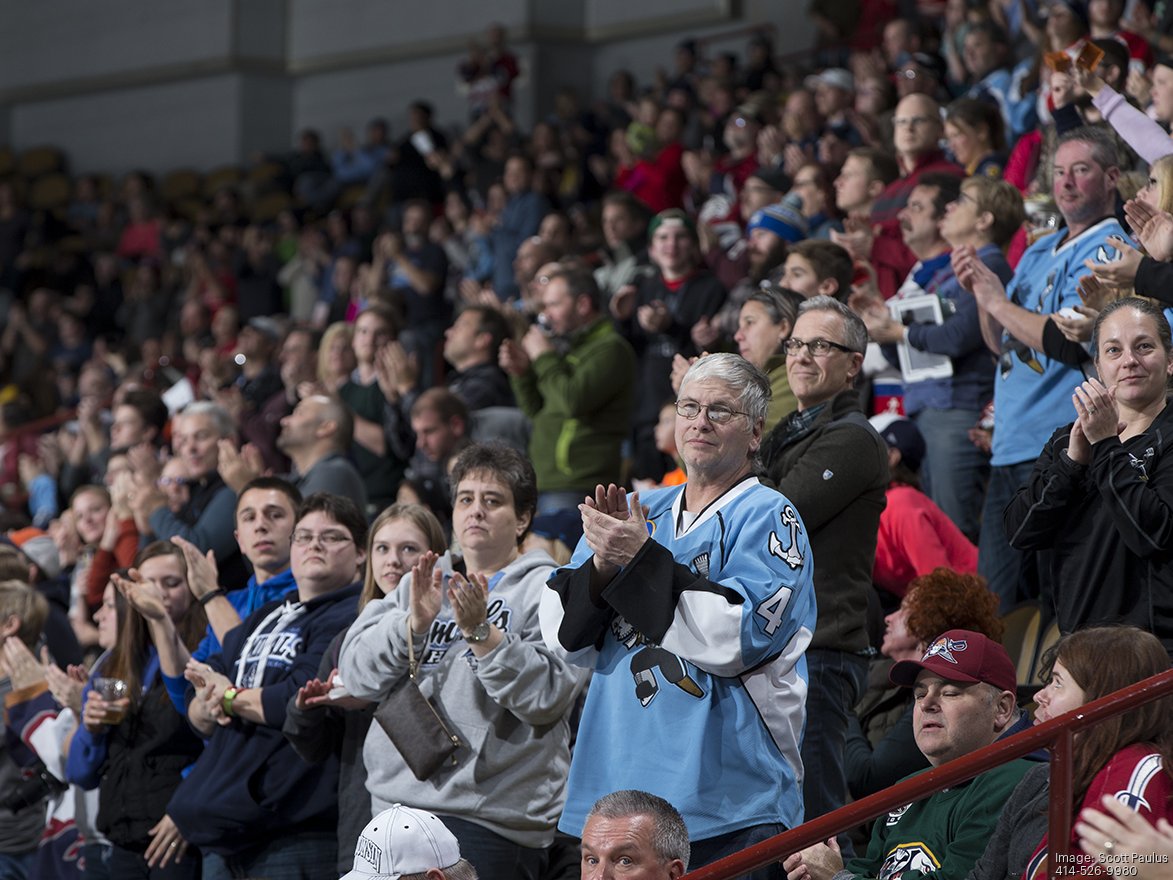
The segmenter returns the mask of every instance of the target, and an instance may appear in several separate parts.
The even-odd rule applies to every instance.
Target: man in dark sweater
[[[818,620],[807,658],[810,686],[807,702],[807,722],[803,748],[805,817],[809,821],[844,804],[847,796],[844,757],[849,713],[862,694],[869,650],[865,621],[880,515],[884,507],[889,474],[886,444],[865,419],[854,384],[862,365],[868,335],[863,323],[847,306],[828,296],[815,296],[802,304],[787,350],[787,375],[799,409],[777,424],[762,444],[766,477],[796,506],[809,532],[814,557]]]
[[[513,407],[515,403],[508,377],[497,361],[500,344],[511,335],[507,321],[500,310],[484,305],[469,305],[464,308],[450,327],[445,331],[443,353],[445,359],[455,370],[447,378],[448,388],[462,400],[471,412],[488,407]]]

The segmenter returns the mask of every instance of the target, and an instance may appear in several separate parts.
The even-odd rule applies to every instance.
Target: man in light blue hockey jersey
[[[695,866],[701,866],[800,823],[803,819],[801,746],[807,688],[805,655],[816,621],[811,554],[802,518],[783,495],[759,483],[753,472],[770,392],[766,376],[736,354],[715,354],[696,361],[685,376],[677,400],[676,441],[688,475],[687,484],[627,499],[622,489],[598,486],[595,497],[580,505],[585,533],[569,565],[555,572],[543,600],[542,623],[545,640],[569,652],[572,661],[594,668],[570,773],[567,802],[559,828],[578,837],[591,806],[603,794],[635,787],[661,796],[677,807],[687,824]],[[748,876],[761,879],[782,877],[779,865]]]
[[[1071,394],[1084,377],[1080,367],[1090,359],[1081,345],[1066,340],[1051,316],[1083,303],[1078,290],[1080,278],[1090,274],[1085,262],[1107,263],[1119,256],[1112,239],[1126,234],[1114,215],[1120,171],[1116,147],[1110,132],[1082,126],[1061,135],[1053,160],[1053,197],[1067,227],[1043,237],[1025,251],[1010,282],[1005,286],[975,258],[971,247],[953,251],[954,270],[961,284],[975,294],[985,343],[999,358],[994,391],[994,425],[991,470],[982,516],[978,569],[1001,600],[1003,613],[1027,596],[1019,591],[1034,579],[1032,561],[1008,545],[1002,512],[1028,478],[1040,451],[1057,427],[1071,420]]]

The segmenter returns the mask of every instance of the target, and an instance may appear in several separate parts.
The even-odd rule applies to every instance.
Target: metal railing
[[[1051,752],[1048,845],[1052,865],[1064,861],[1071,853],[1073,735],[1081,729],[1173,693],[1173,669],[1131,685],[1049,721],[895,785],[685,875],[684,880],[729,880],[784,859],[793,853],[848,830],[868,820],[968,780],[988,770],[1045,747]]]

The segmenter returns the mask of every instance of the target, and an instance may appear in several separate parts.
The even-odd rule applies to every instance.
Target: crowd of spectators
[[[1022,728],[997,615],[1032,600],[1065,636],[1040,703],[1042,720],[1160,669],[1173,648],[1173,495],[1164,490],[1164,419],[1173,359],[1173,137],[1173,17],[1160,5],[1119,0],[832,0],[811,4],[818,44],[800,56],[778,57],[768,27],[751,37],[744,56],[687,39],[648,83],[618,69],[597,99],[562,89],[528,132],[513,115],[515,82],[527,74],[496,25],[456,71],[468,119],[437,120],[426,95],[408,106],[404,132],[373,118],[362,133],[301,131],[294,149],[192,187],[184,174],[77,175],[66,199],[48,205],[32,171],[0,176],[0,529],[0,666],[7,682],[0,778],[0,878],[338,876],[371,816],[400,802],[440,815],[481,877],[577,877],[577,841],[609,791],[644,787],[673,802],[701,864]],[[938,838],[944,799],[917,805],[904,827],[933,828],[916,854],[882,829],[848,871],[864,877],[911,869],[969,871],[998,820],[993,801],[1030,811],[1046,778],[1016,763],[947,807],[963,827]],[[1081,752],[1077,790],[1089,807],[1132,767],[1152,768],[1148,820],[1169,815],[1171,744],[1150,716]],[[408,680],[441,708],[456,754],[422,777],[384,712]],[[1096,678],[1082,630],[1121,623],[1148,654],[1118,680]],[[845,863],[833,841],[752,876],[839,877]],[[1044,876],[1047,846],[1026,822],[1005,864],[982,876]],[[1148,841],[1125,817],[1093,815],[1090,825]],[[981,734],[938,747],[956,724]],[[740,798],[706,801],[719,786],[740,786]],[[1054,699],[1066,675],[1079,700]]]

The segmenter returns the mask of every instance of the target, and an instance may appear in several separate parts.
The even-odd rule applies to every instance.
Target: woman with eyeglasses
[[[361,754],[376,704],[344,695],[345,687],[338,673],[339,654],[347,630],[342,631],[327,648],[315,678],[303,685],[289,703],[282,731],[299,755],[309,763],[320,763],[333,753],[340,756],[339,778],[338,867],[340,875],[350,870],[358,836],[371,818],[370,797],[366,789],[367,772]],[[396,503],[382,511],[369,528],[363,590],[359,597],[358,612],[394,591],[424,553],[443,554],[446,548],[441,524],[429,510],[421,505]]]
[[[461,744],[444,765],[425,780],[417,777],[380,724],[370,726],[363,752],[374,813],[400,801],[436,813],[459,839],[462,854],[476,865],[482,880],[536,880],[563,805],[569,756],[569,714],[585,678],[543,642],[537,611],[555,562],[543,551],[520,552],[536,508],[537,486],[532,464],[518,452],[502,445],[473,445],[457,456],[450,479],[453,487],[453,534],[461,551],[440,556],[430,550],[421,556],[405,578],[383,598],[369,603],[345,636],[338,665],[344,683],[351,696],[381,702],[409,673],[409,638],[420,688]]]

